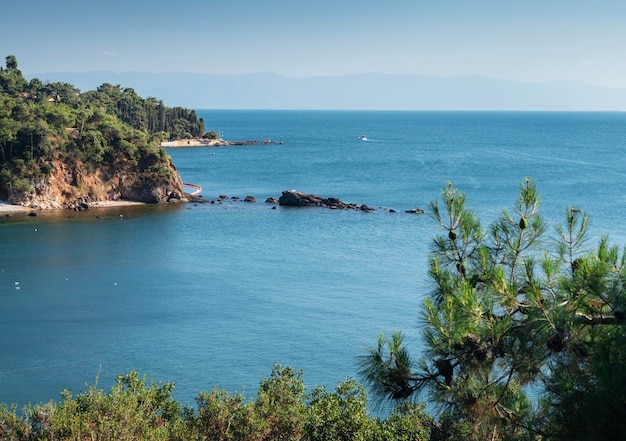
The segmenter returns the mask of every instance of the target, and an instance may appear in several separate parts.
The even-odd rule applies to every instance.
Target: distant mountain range
[[[61,82],[71,83],[82,91],[94,89],[103,83],[132,87],[142,98],[155,97],[162,100],[168,106],[180,106],[196,109],[243,109],[408,110],[556,110],[604,111],[626,110],[626,89],[601,87],[575,82],[552,82],[530,83],[476,76],[441,77],[418,75],[399,75],[372,73],[338,76],[324,76],[301,78],[290,78],[271,73],[232,75],[219,75],[200,73],[157,73],[135,72],[119,73],[99,71],[82,73],[60,72],[25,75],[28,79],[36,77],[45,82]]]

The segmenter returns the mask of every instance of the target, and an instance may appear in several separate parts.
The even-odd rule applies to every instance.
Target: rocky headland
[[[118,161],[113,165],[92,169],[80,161],[57,159],[50,162],[50,172],[45,176],[31,182],[31,191],[16,191],[9,188],[3,198],[9,205],[4,205],[4,211],[11,211],[11,206],[37,210],[48,209],[64,209],[85,210],[89,208],[128,202],[143,203],[184,203],[190,200],[190,195],[186,194],[178,171],[168,156],[151,155],[143,159],[139,167]]]
[[[5,67],[0,67],[0,114],[0,200],[3,204],[32,209],[86,209],[104,204],[109,205],[119,202],[152,203],[156,204],[188,202],[192,196],[185,194],[180,176],[169,155],[159,144],[161,139],[202,138],[207,136],[202,118],[198,118],[194,110],[180,107],[169,107],[155,98],[143,99],[131,88],[105,83],[95,90],[83,92],[68,83],[50,83],[35,79],[28,81],[23,76],[14,55],[5,57]]]

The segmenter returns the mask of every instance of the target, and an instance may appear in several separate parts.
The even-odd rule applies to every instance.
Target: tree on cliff
[[[202,118],[198,118],[194,110],[187,109],[180,107],[165,107],[163,102],[153,97],[143,99],[131,88],[123,88],[119,85],[112,85],[108,83],[104,83],[95,90],[85,93],[88,100],[97,103],[105,108],[109,114],[114,114],[124,122],[139,130],[149,133],[164,132],[167,138],[194,138],[201,137],[204,133],[204,122]]]
[[[184,135],[199,136],[204,132],[204,121],[198,120],[193,110],[167,107],[155,99],[144,100],[131,89],[104,84],[98,90],[82,93],[71,84],[59,82],[43,84],[38,78],[27,82],[19,70],[16,58],[10,54],[5,60],[5,67],[0,69],[0,199],[23,200],[41,189],[54,167],[52,162],[62,160],[73,168],[82,167],[88,175],[97,170],[102,172],[102,179],[112,182],[111,177],[123,169],[134,173],[137,190],[143,185],[158,185],[172,180],[175,171],[168,156],[159,146],[159,141],[165,137]],[[71,192],[81,195],[79,182]],[[137,197],[138,191],[133,190],[127,197]],[[149,201],[153,196],[144,196]]]
[[[5,68],[0,67],[0,85],[3,90],[13,94],[20,92],[23,87],[27,83],[18,67],[18,63],[16,57],[12,55],[10,55],[5,58]]]
[[[429,272],[433,285],[432,293],[424,302],[421,315],[423,324],[423,359],[413,359],[402,334],[397,332],[388,338],[383,335],[361,360],[361,374],[380,400],[416,399],[418,392],[426,392],[440,410],[440,431],[449,439],[501,440],[538,439],[613,439],[626,433],[626,421],[609,416],[626,414],[626,340],[624,322],[626,267],[626,255],[603,238],[592,253],[585,248],[588,219],[579,209],[566,209],[564,227],[558,227],[554,240],[545,239],[546,225],[539,212],[539,195],[534,184],[527,179],[520,185],[520,195],[512,213],[505,211],[485,232],[477,215],[466,208],[464,195],[450,184],[442,193],[443,207],[436,200],[430,204],[431,215],[444,233],[434,240]]]

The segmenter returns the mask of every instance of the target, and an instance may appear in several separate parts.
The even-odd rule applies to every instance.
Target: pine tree
[[[424,301],[422,312],[424,352],[421,359],[414,361],[400,332],[388,338],[381,334],[377,345],[361,358],[361,375],[380,400],[415,400],[423,391],[440,410],[440,431],[448,438],[484,440],[570,438],[571,432],[563,429],[580,407],[580,389],[599,398],[593,405],[597,414],[608,411],[626,413],[626,352],[614,344],[618,335],[624,341],[624,295],[625,257],[603,237],[596,252],[588,253],[584,248],[588,224],[588,218],[579,209],[567,208],[564,227],[557,228],[557,237],[552,241],[545,240],[546,225],[539,212],[540,195],[530,178],[520,184],[520,194],[512,213],[505,211],[487,230],[483,230],[478,216],[466,208],[465,195],[449,184],[442,192],[442,208],[436,200],[430,204],[430,214],[444,234],[434,238],[428,274],[433,284],[432,293]],[[603,404],[601,398],[611,386],[617,394]],[[593,420],[579,418],[578,422],[586,428]],[[605,434],[624,426],[617,421]]]

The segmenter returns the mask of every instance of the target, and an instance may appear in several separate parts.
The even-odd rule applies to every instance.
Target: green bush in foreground
[[[232,394],[215,388],[210,392],[202,392],[197,396],[197,408],[183,407],[172,398],[173,383],[153,383],[135,372],[117,377],[115,385],[107,392],[97,387],[97,383],[75,396],[69,391],[62,391],[61,401],[25,407],[19,414],[15,406],[0,405],[0,439],[18,441],[55,440],[208,440],[217,441],[236,440],[267,441],[271,440],[308,441],[335,440],[392,441],[425,440],[429,438],[431,419],[425,414],[422,406],[406,403],[400,406],[385,420],[370,416],[364,388],[351,378],[341,382],[332,393],[321,387],[315,387],[310,394],[306,394],[301,372],[277,365],[269,377],[261,381],[256,400],[248,400],[240,393]]]

